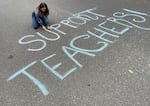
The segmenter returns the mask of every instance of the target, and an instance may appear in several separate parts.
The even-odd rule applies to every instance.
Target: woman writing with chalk
[[[41,26],[44,30],[48,29],[51,30],[52,29],[49,25],[48,19],[49,11],[48,7],[46,3],[42,2],[32,14],[32,25],[34,29],[36,29],[40,27]]]

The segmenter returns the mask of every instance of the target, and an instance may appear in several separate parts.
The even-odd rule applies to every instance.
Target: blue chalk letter
[[[36,63],[38,62],[36,61],[35,61],[31,63],[25,67],[21,69],[17,72],[15,73],[7,79],[8,81],[12,80],[16,77],[21,74],[23,74],[29,78],[37,87],[38,85],[38,87],[41,91],[43,94],[43,95],[47,96],[45,95],[48,95],[49,92],[48,91],[44,85],[37,79],[27,72],[25,71]]]
[[[49,59],[50,59],[56,55],[57,54],[53,54],[49,56],[41,60],[41,61],[45,67],[46,67],[55,75],[62,80],[70,74],[77,69],[76,67],[71,69],[68,71],[63,75],[62,75],[55,70],[63,64],[61,63],[59,63],[54,66],[49,66],[45,61]]]
[[[108,45],[108,43],[104,42],[98,42],[96,43],[102,45],[97,49],[89,50],[91,49],[86,49],[75,46],[74,42],[79,39],[81,38],[86,39],[90,38],[91,36],[87,34],[88,35],[81,35],[76,37],[71,40],[70,45],[72,47],[77,50],[81,52],[99,52],[106,48]]]
[[[76,64],[80,67],[82,67],[82,65],[73,57],[78,54],[78,53],[86,55],[93,57],[96,55],[91,53],[90,53],[78,50],[73,48],[68,48],[70,47],[63,46],[62,48],[64,52],[65,53],[66,53],[69,58]],[[71,54],[69,51],[69,50],[74,53]]]

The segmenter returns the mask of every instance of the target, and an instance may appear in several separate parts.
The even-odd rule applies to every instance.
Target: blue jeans
[[[34,29],[36,29],[40,27],[41,25],[39,23],[35,14],[35,12],[32,12],[32,25]],[[48,17],[46,16],[44,16],[40,19],[42,20],[42,24],[47,27],[49,25],[48,21]]]

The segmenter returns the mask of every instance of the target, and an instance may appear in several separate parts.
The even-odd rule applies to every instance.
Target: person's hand
[[[46,28],[43,24],[42,28],[45,30],[46,30]]]
[[[48,26],[47,29],[51,30],[54,29],[50,26]]]

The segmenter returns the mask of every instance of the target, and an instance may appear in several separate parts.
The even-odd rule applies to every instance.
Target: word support
[[[72,15],[72,16],[65,20],[60,21],[60,23],[54,24],[52,26],[54,30],[45,30],[50,34],[49,38],[39,32],[36,33],[36,35],[26,35],[19,39],[18,43],[25,46],[35,42],[40,43],[42,43],[41,47],[37,48],[31,47],[27,48],[27,51],[37,52],[42,50],[46,48],[47,44],[46,41],[54,41],[52,42],[59,40],[63,35],[67,35],[70,33],[66,33],[68,32],[62,30],[62,27],[66,26],[71,29],[76,29],[80,26],[83,25],[87,25],[92,22],[97,20],[104,19],[106,19],[105,20],[94,27],[90,30],[87,30],[85,34],[78,35],[70,40],[69,44],[68,45],[70,46],[62,45],[61,46],[61,50],[65,55],[73,64],[71,67],[66,70],[64,74],[59,73],[59,68],[63,66],[65,66],[64,61],[64,60],[60,58],[59,62],[54,65],[50,65],[49,62],[53,63],[52,59],[55,59],[58,55],[58,53],[49,54],[49,55],[40,60],[36,60],[29,63],[24,67],[12,75],[7,79],[8,81],[12,80],[22,74],[24,75],[34,83],[40,90],[45,96],[49,93],[45,85],[40,81],[28,72],[32,67],[34,64],[35,66],[37,62],[39,62],[53,74],[58,78],[62,80],[72,73],[80,68],[80,70],[83,66],[83,63],[79,62],[81,61],[75,57],[79,55],[87,56],[91,58],[95,58],[97,53],[100,53],[108,47],[108,46],[114,44],[117,38],[118,39],[128,31],[134,28],[139,28],[137,29],[143,30],[150,31],[150,24],[146,24],[150,21],[150,15],[149,15],[145,13],[133,10],[127,9],[123,9],[118,12],[113,13],[112,17],[107,17],[104,15],[94,12],[94,9],[88,9],[86,10]],[[83,47],[81,44],[86,42],[90,42],[92,39],[96,39],[94,43],[92,43],[92,48]],[[32,40],[25,40],[28,38],[34,38],[35,36],[39,36],[40,38]],[[55,38],[50,38],[52,37],[50,36],[55,36]]]

